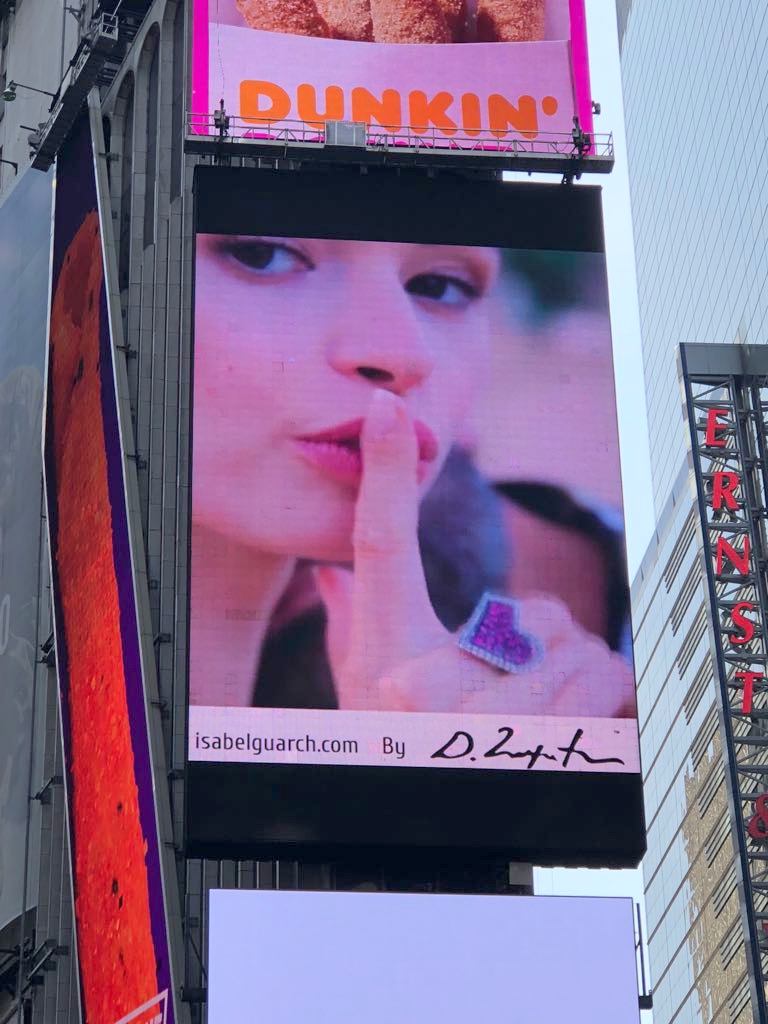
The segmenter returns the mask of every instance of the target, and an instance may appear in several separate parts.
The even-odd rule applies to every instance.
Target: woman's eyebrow
[[[496,267],[500,262],[500,254],[499,249],[483,246],[456,245],[433,243],[416,243],[414,247],[428,251],[438,256],[443,255],[449,258],[456,257],[468,260],[486,266]]]
[[[484,289],[490,288],[495,282],[499,276],[501,267],[501,259],[499,250],[486,247],[455,246],[445,245],[423,246],[428,251],[431,258],[444,261],[450,267],[451,263],[462,266],[479,278]]]

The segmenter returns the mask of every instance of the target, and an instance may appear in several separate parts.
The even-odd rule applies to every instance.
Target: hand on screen
[[[545,654],[537,668],[519,675],[506,674],[459,649],[455,638],[439,621],[430,603],[417,538],[419,495],[417,479],[418,447],[413,425],[403,400],[388,392],[376,390],[361,437],[364,471],[356,507],[354,537],[354,572],[324,565],[316,570],[317,583],[328,615],[327,641],[340,709],[572,715],[618,717],[634,715],[634,687],[631,667],[600,640],[578,626],[563,603],[544,596],[520,600],[520,629],[534,634],[544,646]]]

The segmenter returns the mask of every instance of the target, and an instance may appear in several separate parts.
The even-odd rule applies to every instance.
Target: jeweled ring
[[[530,671],[540,663],[544,655],[544,647],[541,641],[531,633],[524,632],[517,627],[520,617],[518,602],[510,598],[485,592],[458,638],[460,649],[509,673],[520,673]]]

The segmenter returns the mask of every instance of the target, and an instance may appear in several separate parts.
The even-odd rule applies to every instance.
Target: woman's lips
[[[296,437],[295,441],[300,453],[307,461],[338,481],[349,485],[358,486],[362,477],[363,467],[360,439],[364,421],[358,418],[315,433]],[[425,423],[415,419],[414,428],[418,443],[418,465],[417,470],[419,483],[425,478],[429,464],[437,458],[439,447],[435,435]]]

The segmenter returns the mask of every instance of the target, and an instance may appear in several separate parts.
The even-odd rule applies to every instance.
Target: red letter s
[[[741,601],[736,604],[731,613],[731,618],[734,626],[742,630],[742,634],[733,634],[728,637],[733,644],[742,645],[749,643],[755,634],[756,628],[756,624],[750,619],[745,616],[745,611],[754,611],[756,606],[753,602],[747,601]]]

